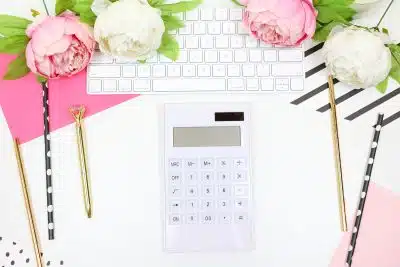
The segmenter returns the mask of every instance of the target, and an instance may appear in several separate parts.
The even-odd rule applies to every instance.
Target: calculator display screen
[[[173,127],[173,147],[209,147],[232,146],[241,146],[241,131],[240,126],[212,126],[208,127]]]

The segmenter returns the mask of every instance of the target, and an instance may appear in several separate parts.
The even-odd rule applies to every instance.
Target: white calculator
[[[162,162],[164,188],[163,192],[164,206],[163,218],[164,226],[164,242],[165,250],[169,252],[247,250],[253,249],[252,185],[250,147],[250,105],[243,103],[186,103],[184,104],[165,104],[163,111],[162,141],[164,151]]]

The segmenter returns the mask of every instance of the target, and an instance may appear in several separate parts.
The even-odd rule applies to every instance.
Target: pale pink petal
[[[77,18],[77,16],[72,11],[68,10],[65,11],[59,15],[59,17],[70,18]]]
[[[305,16],[304,31],[309,37],[313,37],[316,27],[316,21],[317,13],[315,9],[313,8],[312,4],[306,3],[308,2],[303,2],[304,12],[305,10]]]
[[[62,38],[56,41],[49,46],[47,47],[45,55],[50,56],[55,54],[59,54],[64,52],[67,51],[67,50],[71,44],[72,40],[72,36],[70,35],[64,35]]]
[[[41,24],[46,20],[50,18],[49,17],[45,15],[40,15],[36,17],[33,22],[29,25],[28,26],[26,30],[26,33],[28,37],[32,37],[32,34],[36,31],[37,27]]]
[[[64,29],[65,19],[57,17],[51,17],[43,22],[36,30],[32,36],[32,47],[36,54],[42,56],[46,55],[47,51],[47,47],[56,41],[61,39],[64,34]]]
[[[42,61],[36,61],[36,67],[39,73],[46,77],[50,78],[54,78],[54,74],[52,72],[52,63],[49,57],[44,57]]]
[[[34,53],[32,49],[32,41],[30,41],[27,46],[25,51],[26,57],[27,65],[29,68],[33,73],[37,73],[37,69],[35,63],[35,57]]]
[[[75,35],[77,39],[84,43],[84,44],[88,50],[94,50],[95,44],[96,44],[94,40],[93,30],[85,24],[81,23],[76,19],[67,19],[65,25],[65,34],[71,35]]]

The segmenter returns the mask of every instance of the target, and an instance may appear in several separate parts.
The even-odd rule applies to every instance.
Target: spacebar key
[[[207,80],[205,79],[183,79],[161,79],[153,80],[153,91],[158,92],[182,92],[205,91],[226,91],[226,79],[217,79],[215,78]]]

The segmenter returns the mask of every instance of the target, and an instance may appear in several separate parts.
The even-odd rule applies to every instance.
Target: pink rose
[[[244,23],[254,37],[261,40],[266,43],[271,44],[275,44],[283,46],[298,46],[305,40],[313,37],[315,30],[317,13],[312,4],[312,0],[243,0],[242,2],[246,7],[244,19]]]
[[[91,29],[86,25],[80,22],[78,17],[70,12],[65,12],[57,17],[47,16],[38,18],[27,28],[26,33],[31,39],[28,44],[26,50],[26,57],[28,66],[32,72],[50,79],[61,77],[67,77],[75,74],[85,69],[91,59],[96,43]]]

